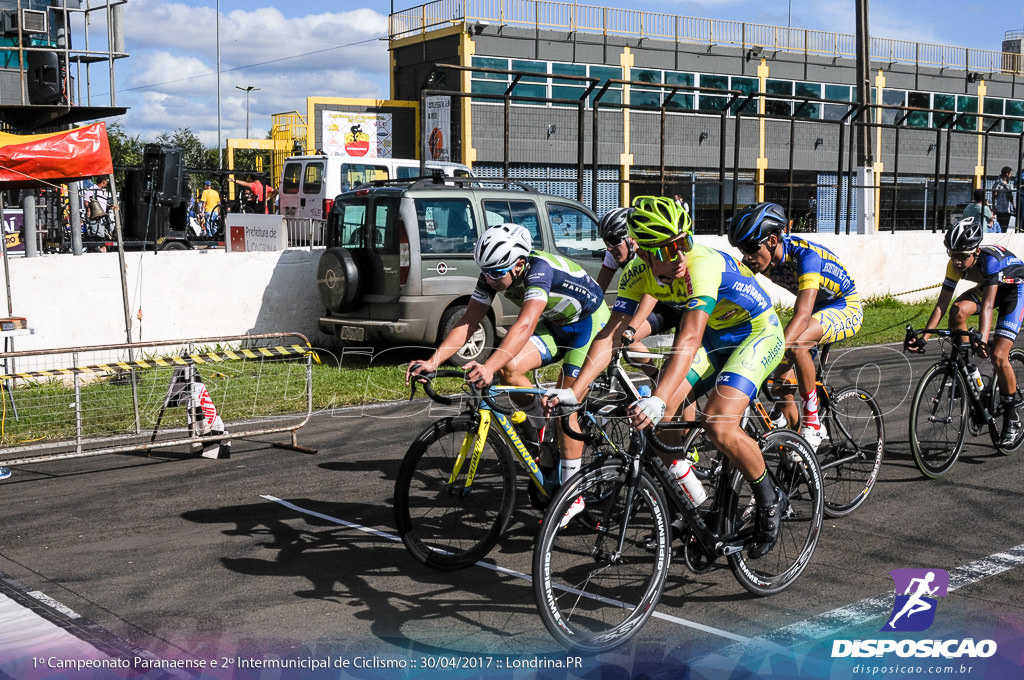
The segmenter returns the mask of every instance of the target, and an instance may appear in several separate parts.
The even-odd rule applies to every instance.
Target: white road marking
[[[659,619],[735,641],[744,646],[750,646],[771,647],[773,652],[789,654],[789,650],[782,648],[776,648],[772,642],[747,637],[678,617],[655,611],[652,616]],[[280,504],[294,511],[354,529],[377,537],[396,542],[401,542],[401,537],[298,506],[290,502],[265,494],[261,494],[261,498]],[[532,576],[514,570],[480,561],[476,565],[510,576],[532,582]]]

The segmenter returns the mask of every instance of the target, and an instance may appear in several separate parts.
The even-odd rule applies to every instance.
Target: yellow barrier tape
[[[940,283],[915,289],[910,290],[891,294],[893,296],[897,296],[920,292],[941,287],[943,285]]]
[[[180,356],[162,357],[130,362],[116,362],[21,373],[0,374],[0,380],[44,378],[85,373],[104,372],[113,373],[119,370],[127,371],[142,368],[185,366],[192,364],[206,364],[237,360],[273,358],[292,356],[305,356],[312,355],[312,359],[319,364],[319,356],[308,346],[293,345],[265,348],[226,350],[219,353],[213,352]]]

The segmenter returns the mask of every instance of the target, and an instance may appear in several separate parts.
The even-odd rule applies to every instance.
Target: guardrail
[[[110,453],[146,450],[186,445],[208,457],[228,457],[231,439],[291,432],[291,449],[316,452],[298,445],[296,432],[307,423],[312,411],[312,361],[319,361],[305,336],[294,333],[265,334],[65,348],[49,350],[0,353],[0,465],[9,466]]]
[[[311,218],[305,218],[285,217],[288,236],[288,247],[293,248],[307,248],[311,250],[325,246],[326,230],[326,220]]]

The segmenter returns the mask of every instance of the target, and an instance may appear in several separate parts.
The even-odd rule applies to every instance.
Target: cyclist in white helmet
[[[610,313],[599,285],[578,264],[558,255],[532,250],[532,236],[525,227],[515,224],[503,224],[487,229],[477,242],[473,256],[482,271],[471,299],[464,314],[428,360],[412,362],[407,370],[406,383],[414,375],[434,371],[464,345],[486,315],[496,295],[503,291],[509,301],[521,307],[520,313],[497,349],[484,362],[470,362],[465,365],[467,380],[479,387],[492,384],[498,376],[503,384],[531,387],[528,371],[564,359],[558,382],[559,387],[572,387],[591,342],[607,321]],[[579,470],[583,444],[562,434],[560,438],[562,457],[560,478],[563,482]]]

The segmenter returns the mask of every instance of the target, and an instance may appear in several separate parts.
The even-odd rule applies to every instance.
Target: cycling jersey
[[[604,326],[610,315],[600,286],[580,265],[563,257],[540,251],[533,251],[528,258],[525,271],[505,292],[506,299],[520,307],[527,301],[537,299],[545,301],[545,306],[531,340],[541,355],[542,365],[547,365],[564,357],[563,370],[570,378],[577,376],[593,339]],[[486,276],[480,275],[472,298],[487,305],[492,303],[497,292],[488,284]]]
[[[700,347],[686,378],[699,394],[709,389],[716,374],[715,384],[736,387],[753,399],[764,380],[781,360],[784,347],[784,337],[780,323],[768,296],[757,282],[749,269],[727,254],[696,243],[687,255],[687,268],[684,276],[666,284],[658,280],[642,258],[634,258],[624,270],[619,285],[619,294],[612,310],[633,315],[644,293],[681,312],[692,310],[704,311],[710,315]]]
[[[822,327],[823,334],[819,343],[823,345],[851,337],[857,333],[861,327],[863,318],[862,306],[852,277],[833,252],[822,246],[792,235],[781,235],[783,254],[780,262],[766,269],[764,275],[776,284],[794,294],[810,289],[817,291],[811,315]]]
[[[958,300],[969,300],[975,303],[980,311],[983,305],[983,291],[985,287],[992,285],[998,286],[994,307],[998,313],[994,335],[1015,340],[1021,329],[1024,318],[1024,262],[1005,248],[995,245],[981,246],[981,250],[974,265],[962,273],[949,261],[942,289],[952,293],[960,279],[980,284],[961,295]]]
[[[542,319],[558,326],[575,323],[595,312],[604,302],[604,295],[597,283],[580,265],[563,257],[540,251],[533,251],[529,256],[524,273],[505,291],[506,299],[520,307],[528,300],[540,299],[545,301],[545,308],[541,315]],[[480,274],[472,298],[489,306],[497,293],[488,283],[486,277]]]

